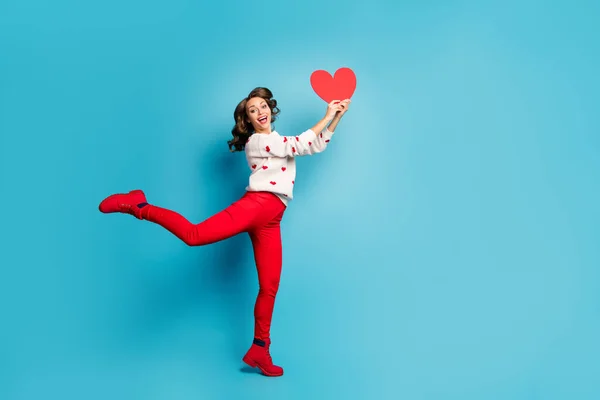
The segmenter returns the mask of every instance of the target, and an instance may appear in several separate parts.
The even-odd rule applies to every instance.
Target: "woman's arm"
[[[310,155],[321,152],[325,149],[326,145],[330,137],[326,133],[326,129],[322,132],[318,134],[311,129],[309,129],[297,136],[281,136],[273,134],[254,134],[248,141],[246,145],[246,152],[249,157],[259,157],[263,158],[268,157],[292,157]]]
[[[337,116],[333,118],[331,122],[327,128],[329,131],[333,133],[341,119],[341,115],[335,115]]]
[[[335,117],[328,118],[327,116],[323,118],[312,127],[311,130],[316,133],[318,132],[322,132],[327,126],[327,125],[335,119]]]
[[[327,144],[331,138],[332,133],[326,129],[328,123],[332,121],[338,111],[342,111],[342,107],[338,102],[334,101],[329,103],[326,115],[310,129],[297,136],[281,136],[269,134],[257,134],[253,135],[246,145],[246,152],[251,157],[292,157],[310,155],[321,152],[327,147]]]
[[[334,132],[338,124],[345,113],[348,109],[349,105],[351,101],[350,99],[346,99],[340,103],[341,107],[341,110],[337,112],[329,125],[327,129],[332,133]]]

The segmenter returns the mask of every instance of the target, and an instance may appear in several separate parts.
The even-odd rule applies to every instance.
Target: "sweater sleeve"
[[[322,132],[317,135],[312,129],[307,130],[297,136],[287,136],[255,134],[247,145],[247,152],[250,157],[291,157],[311,155],[324,151],[333,134],[326,127]]]

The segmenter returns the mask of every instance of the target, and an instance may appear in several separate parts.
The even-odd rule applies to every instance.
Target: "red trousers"
[[[194,224],[176,212],[150,204],[142,207],[142,218],[162,226],[190,246],[202,246],[223,240],[244,232],[248,233],[252,241],[254,256],[258,274],[259,290],[254,309],[255,323],[255,337],[264,340],[270,338],[270,329],[275,299],[279,285],[282,266],[282,249],[280,229],[280,222],[285,211],[286,207],[276,195],[266,192],[246,192],[243,197],[226,208],[198,224]]]

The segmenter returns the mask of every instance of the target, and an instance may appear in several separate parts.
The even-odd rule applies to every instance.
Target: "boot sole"
[[[244,362],[248,365],[253,368],[257,368],[265,375],[271,377],[275,377],[282,376],[283,372],[280,374],[273,374],[269,373],[262,368],[259,364],[249,358],[245,356],[243,359],[243,363]]]

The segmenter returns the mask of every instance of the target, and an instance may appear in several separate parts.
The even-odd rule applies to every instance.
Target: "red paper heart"
[[[337,70],[333,77],[325,70],[319,70],[315,71],[311,74],[310,81],[312,88],[319,97],[328,103],[334,100],[340,100],[340,101],[351,98],[356,88],[356,77],[354,73],[350,68],[345,67]]]

